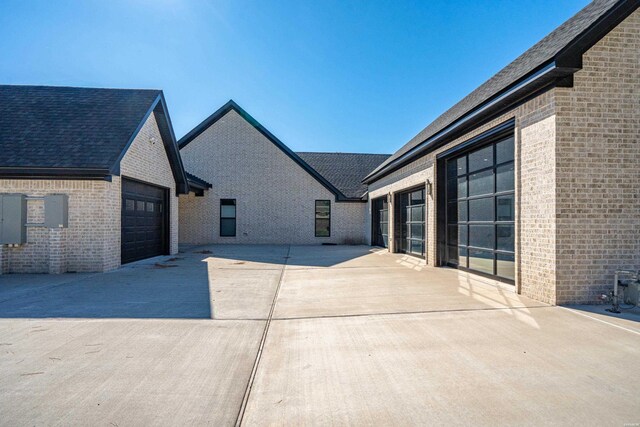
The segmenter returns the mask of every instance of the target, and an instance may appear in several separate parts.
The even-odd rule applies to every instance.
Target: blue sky
[[[583,7],[589,0],[535,0],[527,1],[449,0],[398,1],[306,0],[109,0],[57,1],[3,0],[0,5],[0,84],[29,84],[164,89],[177,137],[180,137],[231,98],[294,150],[387,153],[395,151],[439,115]]]

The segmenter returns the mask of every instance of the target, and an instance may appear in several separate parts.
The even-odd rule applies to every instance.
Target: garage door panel
[[[164,209],[167,199],[167,190],[153,185],[130,180],[123,178],[122,191],[122,251],[122,263],[130,262],[167,253],[168,247],[168,209]]]

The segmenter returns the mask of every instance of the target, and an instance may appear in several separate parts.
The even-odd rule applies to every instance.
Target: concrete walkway
[[[456,270],[426,268],[412,258],[384,253],[367,247],[212,246],[185,249],[178,257],[143,262],[104,275],[0,276],[0,421],[7,425],[275,425],[541,425],[622,425],[640,422],[640,329],[636,321],[541,304]]]

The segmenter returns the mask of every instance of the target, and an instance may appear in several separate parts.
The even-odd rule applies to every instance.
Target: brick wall
[[[640,10],[635,12],[589,50],[583,57],[583,68],[574,75],[574,88],[557,89],[557,217],[558,261],[557,303],[580,303],[596,301],[600,294],[612,288],[614,270],[619,269],[640,269],[640,15]]]
[[[186,170],[213,184],[213,188],[205,193],[204,197],[180,196],[181,242],[194,244],[213,243],[234,243],[317,244],[325,242],[338,243],[363,243],[365,234],[365,203],[335,203],[335,196],[246,121],[233,109],[180,151]],[[237,237],[219,237],[219,201],[224,198],[237,199]],[[315,199],[331,201],[331,238],[315,238],[314,226]]]
[[[41,196],[49,194],[67,194],[69,198],[69,228],[64,230],[29,227],[27,231],[27,243],[16,248],[3,247],[0,251],[0,264],[3,273],[59,273],[67,271],[87,272],[112,270],[120,266],[121,178],[114,175],[112,181],[50,180],[0,180],[0,193],[19,193],[31,196]],[[154,116],[150,116],[121,162],[121,174],[171,188],[171,253],[177,253],[178,235],[177,198],[175,194],[175,185]],[[44,201],[31,199],[28,203],[28,223],[40,223],[44,222]],[[154,145],[148,142],[152,135],[158,140]]]
[[[108,208],[105,202],[105,196],[110,183],[102,181],[48,180],[0,180],[0,193],[19,193],[31,196],[42,196],[50,194],[67,194],[69,198],[69,228],[60,236],[53,231],[42,227],[28,227],[27,232],[27,243],[16,248],[5,248],[6,256],[5,273],[48,273],[51,259],[64,267],[64,271],[74,271],[83,272],[104,270],[107,266],[102,243],[108,239],[112,232],[108,219]],[[27,220],[31,223],[42,223],[44,219],[44,202],[40,200],[28,200]],[[50,243],[63,248],[64,253],[59,253],[60,258],[55,260],[50,251]],[[55,241],[60,237],[62,241]]]

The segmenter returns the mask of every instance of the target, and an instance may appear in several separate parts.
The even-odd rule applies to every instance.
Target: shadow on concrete
[[[603,318],[618,319],[623,319],[621,320],[640,323],[640,307],[633,307],[626,305],[621,305],[620,309],[620,313],[613,313],[606,310],[612,308],[611,304],[599,304],[597,305],[568,305],[565,307],[581,312],[588,313],[597,315]]]
[[[290,267],[331,267],[364,257],[382,249],[361,245],[317,245],[299,246],[277,245],[209,245],[205,246],[186,246],[180,248],[182,252],[209,256],[208,260],[214,262],[215,266],[220,268],[238,266],[255,268],[273,266],[281,266],[285,264]]]
[[[206,264],[201,262],[206,256],[183,256],[176,257],[162,257],[126,266],[113,272],[92,274],[37,275],[16,274],[0,276],[0,318],[160,318],[205,319],[211,318],[211,299]]]

